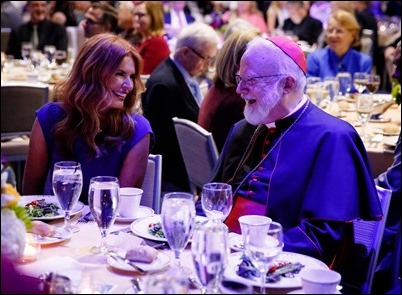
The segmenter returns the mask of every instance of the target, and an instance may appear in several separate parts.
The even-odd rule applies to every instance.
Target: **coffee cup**
[[[267,231],[272,221],[272,219],[266,216],[260,215],[244,215],[240,217],[239,216],[238,220],[240,224],[241,231],[243,242],[243,248],[245,244],[248,236],[250,240],[260,239],[261,232]]]
[[[337,272],[332,270],[326,269],[306,269],[301,271],[300,275],[302,283],[303,290],[305,294],[336,294],[337,290],[337,287],[341,281],[341,275]]]
[[[124,188],[120,188],[120,199],[119,208],[118,212],[120,217],[129,218],[134,218],[139,214],[140,204],[143,192],[143,190],[139,188],[131,187],[122,187]]]

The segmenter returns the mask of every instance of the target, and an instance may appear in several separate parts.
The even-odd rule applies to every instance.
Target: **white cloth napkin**
[[[141,238],[133,235],[129,233],[121,232],[120,232],[116,235],[109,235],[108,237],[108,241],[111,246],[116,248],[122,250],[126,251],[140,245],[146,245],[145,241]]]

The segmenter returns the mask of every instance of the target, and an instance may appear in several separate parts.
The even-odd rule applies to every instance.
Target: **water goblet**
[[[358,118],[361,124],[361,136],[364,142],[368,142],[370,141],[370,137],[366,132],[366,126],[369,119],[374,109],[374,101],[372,96],[367,94],[360,94],[357,99],[356,102],[356,109],[358,116]]]
[[[313,77],[308,77],[306,81],[306,87],[305,94],[309,96],[311,101],[316,105],[320,105],[322,98],[322,93],[323,85],[322,81],[320,77],[315,77],[311,76]]]
[[[339,90],[338,94],[345,97],[346,96],[350,93],[352,85],[352,78],[350,73],[348,72],[340,72],[336,75],[335,79],[338,81],[339,85]]]
[[[214,182],[205,184],[202,188],[201,195],[201,200],[202,208],[204,212],[208,219],[214,222],[223,222],[227,217],[232,209],[233,205],[233,194],[231,185],[224,183]]]
[[[107,237],[110,226],[113,225],[117,215],[120,196],[119,193],[119,182],[118,178],[110,176],[99,176],[91,178],[89,188],[89,207],[92,215],[97,224],[101,234],[101,241],[100,245],[92,247],[90,251],[96,254],[107,254],[109,251],[113,251],[111,247],[107,245]]]
[[[223,272],[227,264],[230,251],[228,244],[228,228],[222,223],[218,223],[209,222],[205,223],[198,223],[195,227],[191,244],[191,251],[195,269],[198,279],[202,286],[201,294],[219,294],[219,286],[222,279]]]
[[[276,222],[272,221],[267,229],[266,225],[261,226],[260,224],[250,224],[245,227],[245,250],[246,254],[250,259],[253,264],[259,271],[261,278],[260,294],[265,294],[265,289],[267,274],[267,272],[272,264],[277,258],[282,251],[283,245],[283,232],[281,224]]]
[[[64,211],[64,228],[68,231],[74,232],[78,232],[79,228],[70,224],[70,217],[71,211],[77,203],[82,190],[83,183],[83,179],[81,167],[80,163],[72,161],[61,161],[55,163],[53,168],[52,179],[53,191],[58,200],[62,210]]]
[[[21,45],[21,55],[23,59],[25,64],[28,64],[31,59],[33,50],[34,50],[32,43],[28,42],[22,42]]]
[[[164,195],[162,204],[161,215],[162,222],[161,222],[163,231],[169,245],[174,252],[176,266],[186,273],[191,273],[191,271],[181,266],[180,259],[181,252],[184,250],[188,243],[195,224],[195,206],[194,197],[192,194],[183,192],[172,192]]]

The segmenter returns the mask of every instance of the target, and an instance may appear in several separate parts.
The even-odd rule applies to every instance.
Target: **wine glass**
[[[282,251],[283,245],[283,232],[281,224],[273,221],[269,223],[269,227],[264,224],[250,224],[245,227],[245,250],[246,254],[250,259],[253,264],[259,271],[261,278],[260,294],[265,294],[265,289],[267,273],[270,267]]]
[[[355,72],[353,76],[353,82],[354,88],[358,91],[360,95],[366,90],[367,80],[367,73],[359,72]]]
[[[191,251],[195,269],[198,279],[202,286],[201,294],[219,294],[219,286],[222,279],[223,272],[227,263],[230,250],[228,244],[228,228],[222,223],[215,223],[210,222],[206,223],[198,223],[195,227],[191,244]]]
[[[305,94],[309,96],[311,101],[318,106],[321,102],[322,98],[322,91],[323,85],[322,81],[320,77],[316,77],[312,76],[311,77],[307,77],[306,83],[306,87]]]
[[[358,116],[358,118],[361,124],[361,136],[364,142],[369,142],[370,137],[366,132],[366,126],[369,119],[374,109],[374,103],[372,95],[364,94],[360,94],[357,99],[356,102],[356,109]]]
[[[56,47],[52,45],[47,45],[45,46],[44,47],[44,55],[45,55],[49,62],[49,67],[53,67],[55,63],[55,59]]]
[[[21,45],[21,55],[23,59],[25,64],[29,64],[28,63],[31,59],[33,50],[34,50],[32,43],[28,42],[22,42]]]
[[[67,61],[67,52],[64,50],[56,50],[55,55],[55,61],[58,66],[60,66]]]
[[[162,222],[161,222],[163,231],[170,247],[174,252],[176,266],[186,273],[191,273],[190,269],[183,268],[180,263],[180,257],[181,253],[187,245],[193,230],[195,223],[195,203],[193,194],[182,192],[172,192],[164,195],[162,204],[161,215]]]
[[[118,178],[110,176],[99,176],[91,178],[89,188],[89,207],[92,215],[97,224],[101,234],[101,244],[98,246],[92,247],[90,251],[96,254],[105,254],[112,250],[107,244],[107,237],[110,226],[113,225],[117,215],[120,197],[119,192],[119,182]]]
[[[366,89],[368,90],[373,100],[373,94],[377,92],[380,86],[381,79],[379,75],[374,74],[371,74],[367,75]]]
[[[204,212],[208,219],[214,222],[223,222],[227,217],[232,209],[233,205],[233,194],[231,185],[224,183],[214,182],[205,184],[202,188],[201,195],[201,200],[202,208]]]
[[[83,182],[83,177],[80,163],[72,161],[63,161],[55,163],[52,175],[52,179],[53,191],[57,198],[62,210],[64,210],[65,215],[64,218],[64,229],[71,232],[78,232],[79,228],[70,224],[70,217],[71,211],[77,203],[82,190]]]

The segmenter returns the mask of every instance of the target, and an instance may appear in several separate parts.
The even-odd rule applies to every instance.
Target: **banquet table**
[[[108,294],[134,294],[131,288],[131,284],[130,280],[134,277],[140,277],[140,282],[144,285],[148,277],[154,276],[157,274],[166,274],[170,267],[174,265],[174,254],[168,247],[158,250],[169,256],[170,260],[168,266],[154,272],[148,272],[144,274],[140,274],[139,272],[116,269],[107,263],[107,256],[92,254],[90,248],[100,243],[100,233],[95,222],[91,221],[87,222],[77,222],[81,216],[84,216],[89,210],[87,205],[84,210],[72,217],[71,222],[79,227],[79,231],[72,234],[71,238],[64,241],[52,243],[47,245],[42,245],[40,251],[35,260],[30,262],[17,264],[17,269],[23,274],[30,277],[38,277],[48,272],[52,272],[69,277],[74,285],[78,285],[84,281],[90,279],[92,287],[97,285],[108,286]],[[187,247],[181,256],[181,265],[189,268],[195,277],[195,274],[193,263],[189,246]],[[287,293],[293,291],[299,290],[300,286],[290,288],[267,288],[267,294]],[[115,222],[109,232],[129,227],[131,223],[123,223]],[[63,226],[63,218],[48,222],[53,225],[58,226]],[[112,245],[114,240],[120,235],[108,234],[108,243]],[[192,288],[188,293],[195,294],[200,294],[200,289]],[[310,257],[304,256],[315,263],[324,264],[321,262]],[[260,289],[255,287],[257,291]]]

